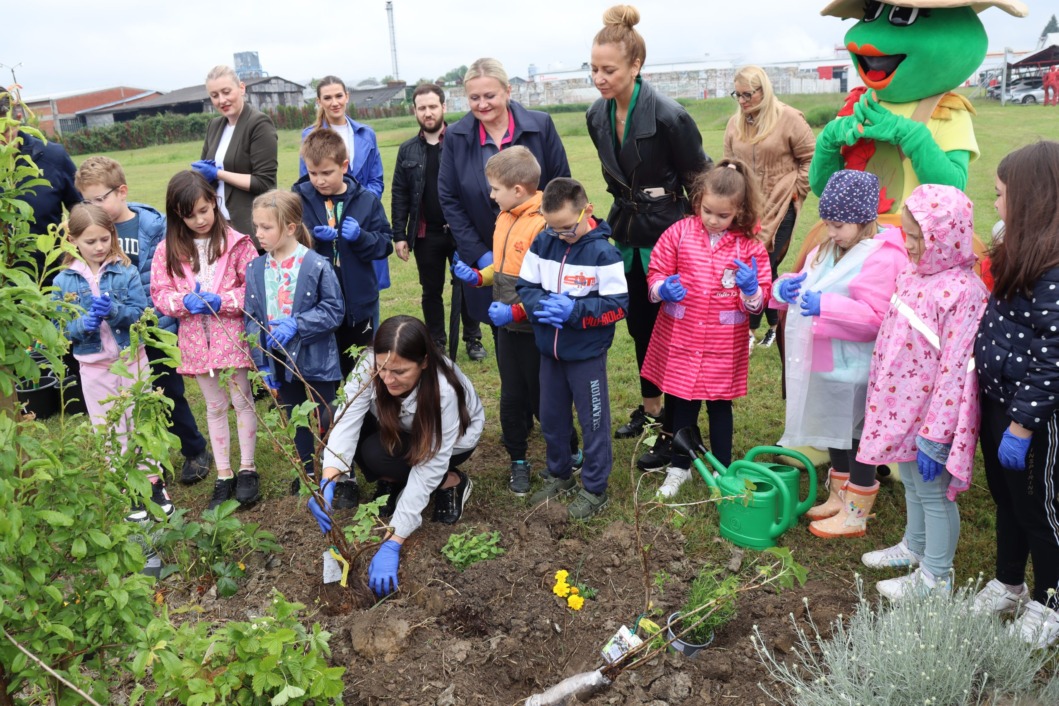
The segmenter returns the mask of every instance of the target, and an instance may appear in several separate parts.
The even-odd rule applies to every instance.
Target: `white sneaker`
[[[876,588],[881,595],[890,600],[896,601],[912,597],[923,596],[935,592],[943,592],[947,594],[951,592],[951,583],[944,579],[932,577],[921,568],[903,577],[876,582]]]
[[[752,353],[756,343],[756,339],[753,331],[749,331],[749,352]]]
[[[1023,582],[1020,593],[1013,593],[1005,584],[994,578],[988,582],[984,588],[975,595],[971,608],[974,613],[993,613],[998,615],[1017,614],[1030,599],[1027,585]]]
[[[657,496],[668,499],[676,496],[680,488],[691,476],[691,470],[670,466],[667,470],[666,479],[656,492]]]
[[[1059,638],[1059,613],[1032,599],[1025,606],[1025,611],[1009,626],[1013,634],[1018,634],[1022,640],[1039,650],[1052,646]]]
[[[869,552],[862,555],[862,561],[867,567],[875,569],[896,568],[912,568],[918,566],[923,557],[911,551],[903,539],[899,544],[885,549]]]

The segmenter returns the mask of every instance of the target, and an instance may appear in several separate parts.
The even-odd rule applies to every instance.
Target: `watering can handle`
[[[734,473],[742,470],[758,475],[771,482],[778,490],[782,499],[781,506],[782,510],[777,519],[772,525],[769,532],[772,539],[776,539],[791,526],[795,519],[794,506],[790,493],[786,485],[778,475],[768,468],[759,464],[744,460],[737,460],[730,467]]]
[[[815,466],[808,457],[795,449],[776,446],[759,446],[751,449],[745,457],[745,461],[754,461],[758,455],[765,453],[792,458],[803,464],[809,479],[809,483],[806,497],[800,504],[795,498],[796,510],[796,518],[806,512],[816,499],[818,484],[818,479]]]

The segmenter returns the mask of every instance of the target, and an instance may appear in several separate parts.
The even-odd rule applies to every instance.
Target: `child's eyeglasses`
[[[753,91],[747,92],[742,92],[732,91],[730,94],[731,98],[738,101],[740,100],[747,101],[751,100],[754,95],[762,89],[759,87]]]
[[[556,236],[561,238],[566,237],[574,237],[579,226],[582,221],[587,208],[587,206],[581,210],[577,221],[571,229],[565,230],[558,230],[554,228],[550,228],[550,231]]]
[[[86,199],[87,202],[97,205],[102,205],[107,199],[118,187],[114,187],[109,190],[103,194],[99,196],[90,199]]]

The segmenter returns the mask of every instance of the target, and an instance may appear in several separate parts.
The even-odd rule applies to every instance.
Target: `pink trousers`
[[[123,390],[132,386],[136,381],[150,374],[149,364],[145,350],[141,347],[138,355],[128,366],[129,371],[135,376],[135,380],[114,373],[109,370],[115,361],[79,362],[82,390],[85,406],[93,427],[105,424],[107,413],[113,405],[113,400],[104,402],[108,398],[117,396]],[[122,453],[127,450],[128,434],[132,427],[131,408],[116,420],[116,429]],[[153,472],[148,478],[153,482],[158,478]]]
[[[227,476],[231,474],[230,453],[230,430],[228,418],[229,404],[235,407],[236,423],[240,449],[240,470],[254,470],[257,426],[257,420],[254,409],[254,401],[247,369],[234,369],[226,389],[222,388],[220,377],[206,374],[195,376],[205,400],[207,415],[207,423],[212,449],[219,475]]]

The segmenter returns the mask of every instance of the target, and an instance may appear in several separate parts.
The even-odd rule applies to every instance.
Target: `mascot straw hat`
[[[991,7],[995,7],[1017,17],[1026,17],[1029,13],[1028,7],[1018,0],[1000,0],[992,2],[965,2],[958,0],[894,0],[884,4],[898,7],[926,9],[944,9],[962,7],[971,7],[978,13]],[[844,19],[862,19],[865,14],[865,0],[836,0],[829,4],[821,11],[821,15],[838,17]]]

